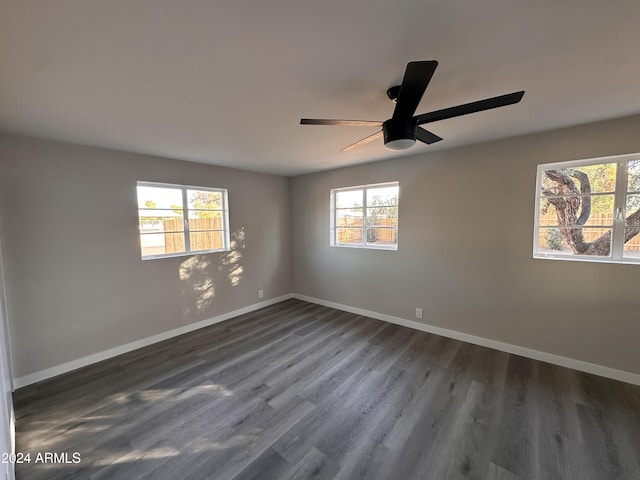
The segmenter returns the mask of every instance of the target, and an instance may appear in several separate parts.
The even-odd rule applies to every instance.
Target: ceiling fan
[[[382,136],[384,140],[385,147],[392,150],[402,150],[407,149],[414,145],[417,140],[427,144],[431,144],[443,140],[439,136],[421,127],[421,125],[454,117],[518,103],[524,95],[524,90],[426,113],[413,116],[438,64],[438,61],[415,61],[407,64],[402,84],[388,89],[387,96],[396,103],[392,117],[385,121],[318,119],[301,118],[300,125],[332,125],[381,127],[382,129],[342,149],[341,151],[350,151]]]

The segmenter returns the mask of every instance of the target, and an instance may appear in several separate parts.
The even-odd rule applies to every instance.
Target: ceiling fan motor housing
[[[416,121],[412,118],[405,120],[400,120],[391,118],[383,123],[382,127],[385,147],[392,150],[403,150],[409,148],[415,144],[416,138]]]

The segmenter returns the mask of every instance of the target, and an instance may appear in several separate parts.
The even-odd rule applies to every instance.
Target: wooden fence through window
[[[361,244],[363,240],[362,217],[350,216],[345,216],[337,220],[337,243],[346,244]],[[370,227],[368,243],[385,244],[392,245],[397,242],[397,237],[396,228],[380,228]],[[376,221],[376,226],[383,227],[396,227],[396,219],[392,218],[383,218]]]
[[[218,217],[204,218],[189,219],[190,239],[190,248],[193,251],[210,250],[218,250],[224,248],[224,234],[222,230],[222,218]],[[184,235],[182,231],[184,229],[183,220],[180,218],[170,218],[164,220],[165,242],[165,253],[185,252],[185,248]],[[181,232],[179,233],[169,233],[171,232]]]

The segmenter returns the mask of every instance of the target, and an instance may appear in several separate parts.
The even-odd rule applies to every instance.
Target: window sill
[[[398,249],[397,245],[389,246],[377,246],[363,245],[341,244],[331,244],[330,247],[345,248],[350,248],[364,250],[378,250],[393,251],[397,251]]]
[[[140,259],[144,261],[148,260],[152,260],[165,258],[169,258],[190,256],[221,252],[228,252],[232,249],[226,248],[227,249],[204,250],[198,251],[194,251],[175,253],[143,256]]]
[[[640,258],[636,259],[627,258],[621,259],[613,259],[609,257],[580,256],[556,256],[544,255],[533,253],[533,259],[553,260],[577,262],[590,263],[600,263],[619,264],[636,265],[640,264]]]

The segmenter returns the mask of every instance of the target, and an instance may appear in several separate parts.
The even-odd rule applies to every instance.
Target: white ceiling
[[[377,130],[369,127],[299,126],[300,117],[386,120],[394,108],[385,95],[386,88],[401,81],[407,61],[438,59],[439,66],[416,113],[420,113],[520,90],[527,91],[520,104],[430,124],[429,129],[445,139],[437,144],[417,146],[407,152],[413,154],[575,124],[640,113],[640,0],[321,0],[153,0],[0,0],[0,127],[2,131],[272,173],[292,175],[398,156],[384,149],[381,139],[354,152],[341,153],[339,149]]]

